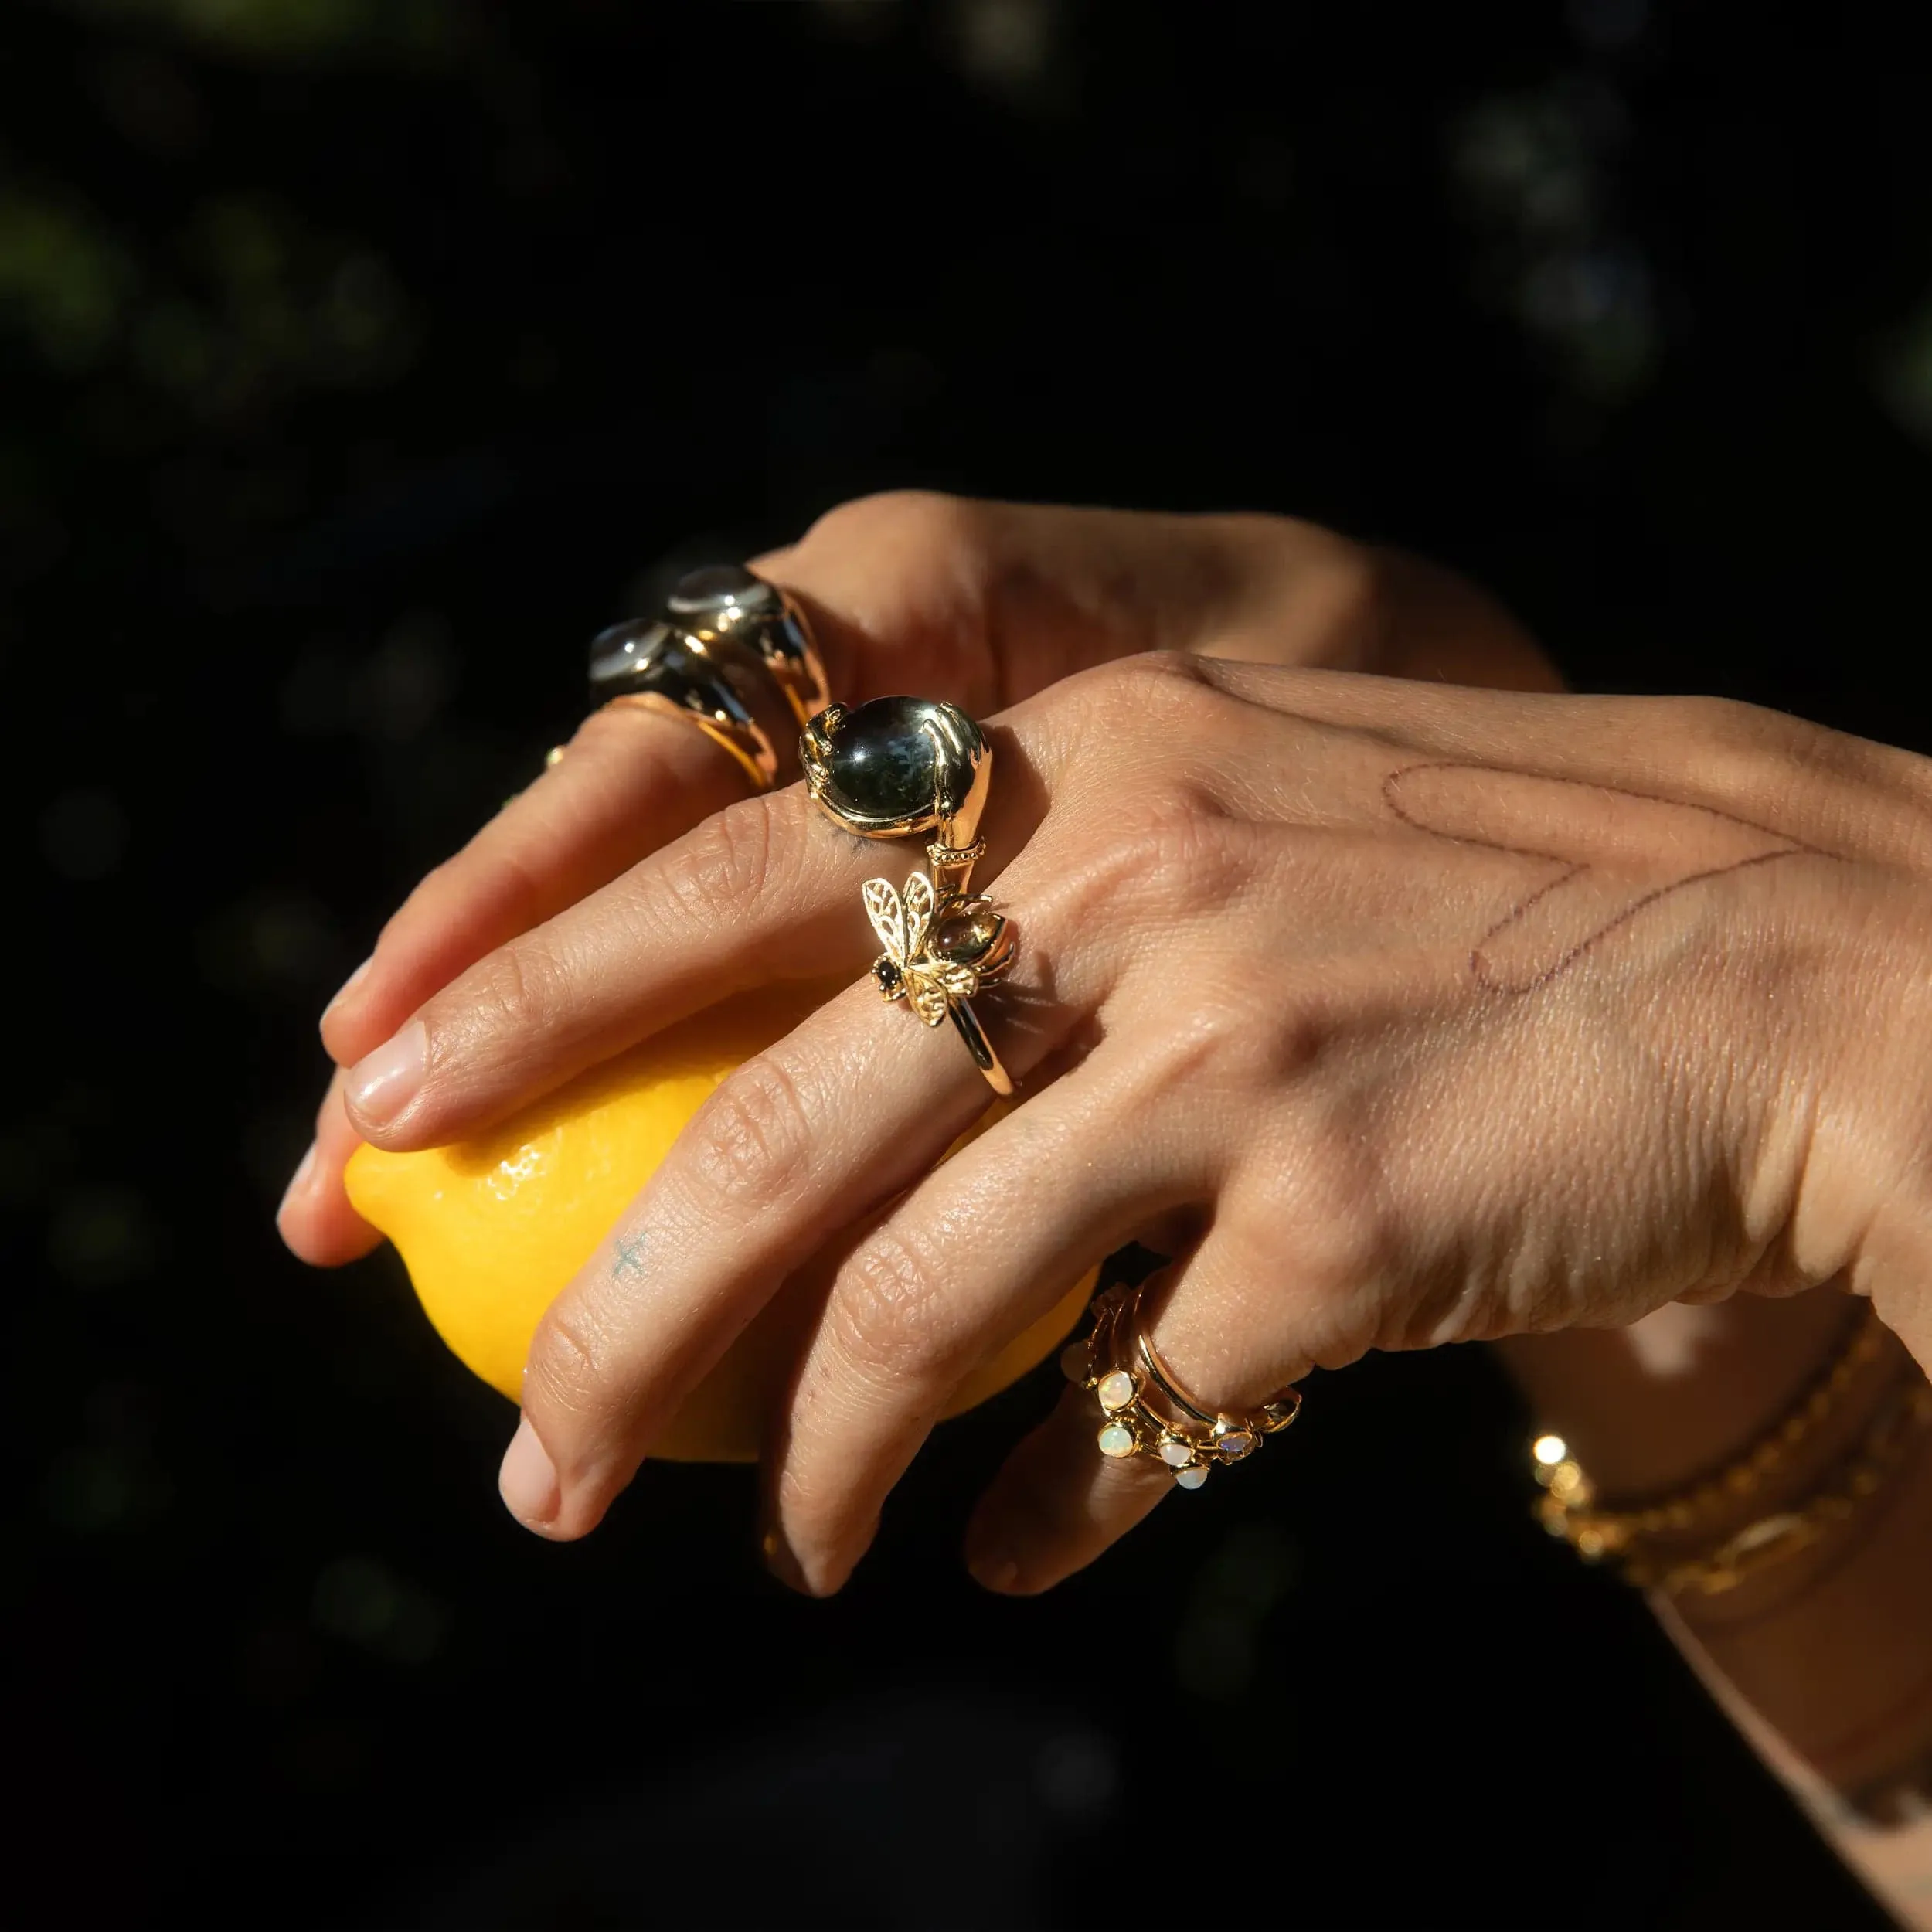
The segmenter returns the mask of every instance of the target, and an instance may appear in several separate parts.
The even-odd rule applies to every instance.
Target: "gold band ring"
[[[731,757],[757,791],[773,789],[781,774],[781,748],[828,700],[825,672],[804,612],[794,596],[739,566],[723,566],[689,573],[674,586],[659,617],[621,622],[598,634],[590,646],[591,696],[604,705],[631,705],[692,723]],[[564,755],[560,747],[548,755],[546,767]]]
[[[1143,1288],[1121,1286],[1100,1294],[1093,1304],[1094,1326],[1087,1337],[1068,1345],[1060,1360],[1068,1380],[1094,1392],[1103,1418],[1096,1445],[1109,1458],[1122,1459],[1138,1454],[1158,1457],[1183,1489],[1199,1488],[1213,1467],[1247,1460],[1265,1437],[1289,1427],[1300,1412],[1300,1391],[1287,1388],[1252,1411],[1238,1414],[1213,1410],[1184,1391],[1161,1360],[1138,1321]]]
[[[913,872],[902,892],[884,878],[866,881],[862,891],[866,915],[883,949],[871,969],[883,998],[906,1000],[929,1027],[950,1019],[978,1070],[997,1094],[1011,1094],[1013,1085],[970,1003],[981,986],[1011,967],[1018,944],[1011,923],[968,888],[971,869],[985,850],[976,832],[990,784],[992,753],[976,723],[954,706],[935,701],[889,696],[852,709],[830,704],[808,722],[801,740],[800,757],[809,794],[835,823],[864,837],[890,838],[930,832],[927,871]]]

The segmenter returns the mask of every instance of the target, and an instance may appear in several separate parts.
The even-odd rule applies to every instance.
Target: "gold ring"
[[[1063,1371],[1070,1382],[1094,1392],[1103,1417],[1096,1444],[1104,1456],[1119,1460],[1138,1454],[1157,1457],[1185,1489],[1199,1488],[1213,1467],[1243,1461],[1257,1451],[1265,1437],[1284,1430],[1295,1420],[1302,1403],[1299,1390],[1287,1388],[1251,1412],[1233,1413],[1214,1410],[1184,1391],[1162,1362],[1138,1321],[1142,1288],[1120,1286],[1100,1294],[1093,1304],[1094,1325],[1087,1337],[1070,1344],[1060,1358]]]
[[[878,699],[852,709],[835,702],[811,719],[801,740],[800,757],[809,794],[835,823],[864,837],[889,838],[930,832],[927,871],[913,872],[902,892],[883,877],[866,882],[862,892],[866,913],[883,949],[871,969],[883,998],[906,1000],[928,1027],[950,1019],[979,1070],[997,1094],[1011,1094],[1013,1085],[970,1003],[982,986],[1011,968],[1018,942],[1011,923],[968,887],[972,868],[985,849],[976,832],[990,785],[992,752],[978,726],[954,706],[902,696]]]
[[[726,565],[689,573],[674,586],[659,617],[627,621],[600,633],[590,646],[591,695],[601,703],[635,706],[694,724],[733,759],[757,790],[770,790],[780,780],[781,746],[828,701],[825,672],[804,612],[794,597],[740,566]],[[546,769],[564,755],[560,747],[546,757]]]

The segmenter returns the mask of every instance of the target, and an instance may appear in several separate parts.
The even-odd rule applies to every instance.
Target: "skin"
[[[796,545],[753,560],[760,573],[795,591],[808,605],[832,689],[850,702],[907,689],[949,699],[980,717],[1044,689],[1066,672],[1145,650],[1188,650],[1267,662],[1425,675],[1445,681],[1554,688],[1554,678],[1529,639],[1489,598],[1447,572],[1292,519],[1250,515],[1181,517],[966,502],[919,492],[893,492],[839,506]],[[322,1017],[323,1041],[338,1068],[353,1065],[392,1036],[424,1002],[498,947],[537,927],[744,794],[742,779],[726,758],[687,727],[631,707],[593,712],[571,740],[567,758],[532,785],[413,892]],[[316,1140],[281,1208],[281,1229],[294,1252],[315,1265],[337,1265],[370,1251],[381,1239],[348,1206],[341,1169],[359,1139],[335,1077],[318,1111]]]
[[[1777,1294],[1842,1277],[1930,1359],[1932,1071],[1900,1044],[1927,1037],[1932,767],[1775,714],[1702,700],[1611,700],[1432,687],[1277,661],[1408,668],[1395,637],[1427,638],[1449,675],[1529,682],[1528,648],[1466,591],[1446,592],[1435,623],[1416,568],[1269,519],[1128,519],[922,499],[854,505],[762,563],[812,607],[832,659],[832,685],[950,696],[992,712],[995,777],[977,887],[990,887],[1021,935],[1019,962],[985,1010],[1026,1105],[937,1175],[930,1162],[985,1104],[978,1076],[947,1029],[930,1033],[856,984],[718,1090],[609,1243],[552,1308],[532,1349],[523,1420],[505,1461],[505,1499],[542,1533],[584,1533],[646,1452],[654,1431],[779,1283],[820,1247],[846,1248],[774,1434],[767,1548],[782,1574],[820,1592],[838,1587],[869,1540],[879,1505],[958,1380],[1043,1310],[1033,1284],[1063,1280],[1131,1236],[1179,1254],[1153,1320],[1162,1353],[1185,1384],[1223,1406],[1249,1406],[1311,1366],[1340,1366],[1372,1348],[1627,1323],[1673,1301]],[[861,881],[917,856],[880,852],[838,832],[795,789],[738,803],[618,773],[615,719],[407,906],[325,1027],[332,1051],[353,1063],[283,1221],[299,1252],[340,1259],[365,1239],[339,1199],[340,1162],[357,1134],[401,1148],[470,1132],[721,992],[809,962],[866,968]],[[1156,1464],[1106,1463],[1092,1448],[1091,1399],[1072,1396],[1015,1454],[976,1515],[968,1546],[975,1571],[997,1589],[1046,1587],[1145,1515],[1172,1485]],[[650,764],[688,759],[660,730]]]
[[[1905,1773],[1932,1764],[1932,1443],[1921,1434],[1905,1463],[1849,1522],[1815,1544],[1722,1594],[1651,1597],[1662,1626],[1722,1707],[1846,1862],[1906,1926],[1932,1928],[1932,1819],[1884,1796]],[[1678,1492],[1738,1460],[1774,1430],[1844,1339],[1854,1305],[1829,1287],[1783,1300],[1744,1296],[1721,1305],[1665,1307],[1625,1332],[1574,1330],[1499,1345],[1537,1415],[1559,1429],[1607,1496],[1645,1499]],[[1895,1342],[1859,1375],[1836,1412],[1770,1481],[1676,1546],[1694,1556],[1750,1522],[1808,1506],[1914,1367]]]

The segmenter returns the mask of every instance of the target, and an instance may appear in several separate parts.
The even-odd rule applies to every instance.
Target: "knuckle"
[[[492,1039],[515,1040],[546,1036],[556,1030],[569,1001],[563,965],[545,946],[526,937],[498,949],[464,975],[455,990],[455,1006],[464,1016],[464,1032],[474,1045]]]
[[[1224,1114],[1232,1093],[1255,1087],[1259,1032],[1267,1021],[1264,998],[1244,995],[1233,986],[1202,982],[1197,984],[1183,1011],[1178,1012],[1144,1060],[1144,1077],[1150,1090],[1145,1104],[1166,1109],[1179,1102],[1198,1104],[1204,1099]]]
[[[702,821],[677,842],[655,872],[655,879],[682,917],[704,930],[713,929],[720,917],[739,914],[757,904],[771,879],[774,852],[773,825],[769,806],[763,797],[743,800]]]
[[[1700,782],[1728,808],[1775,824],[1788,821],[1794,808],[1816,795],[1815,786],[1870,780],[1876,769],[1863,743],[1806,719],[1736,699],[1700,697],[1655,701],[1670,706],[1677,728],[1685,735]]]
[[[551,889],[550,871],[546,856],[523,840],[498,836],[485,848],[473,842],[471,851],[481,862],[476,866],[477,880],[515,928],[528,928],[540,919]]]
[[[1397,606],[1422,584],[1447,579],[1448,573],[1399,552],[1365,544],[1328,530],[1287,519],[1264,517],[1240,520],[1237,533],[1260,561],[1254,577],[1262,594],[1239,610],[1240,621],[1264,628],[1277,639],[1291,629],[1296,641],[1291,660],[1297,664],[1352,669],[1373,667],[1379,647],[1391,633]]]
[[[437,864],[425,872],[381,928],[377,945],[393,945],[420,927],[428,930],[443,922],[467,897],[463,852]]]
[[[1731,698],[1699,696],[1659,701],[1674,708],[1679,723],[1697,748],[1701,766],[1715,760],[1719,782],[1733,789],[1748,787],[1774,773],[1782,776],[1790,762],[1810,766],[1825,757],[1838,734],[1808,720]]]
[[[1386,1199],[1386,1182],[1363,1143],[1366,1137],[1338,1121],[1326,1128],[1291,1131],[1291,1148],[1259,1161],[1241,1191],[1250,1208],[1255,1255],[1268,1274],[1281,1277],[1294,1306],[1296,1333],[1306,1338],[1311,1358],[1325,1364],[1352,1360],[1382,1336],[1373,1332],[1393,1300],[1377,1291],[1398,1268],[1400,1242]]]
[[[596,1393],[603,1384],[609,1366],[609,1338],[604,1327],[589,1309],[580,1305],[559,1303],[546,1311],[533,1335],[523,1376],[523,1406],[546,1417],[585,1417],[596,1408]]]
[[[1217,689],[1213,665],[1189,652],[1155,650],[1118,659],[1093,673],[1097,691],[1095,702],[1103,723],[1115,729],[1141,730],[1151,724],[1189,725],[1228,703]]]
[[[821,515],[808,530],[804,543],[816,546],[868,549],[884,545],[905,553],[937,558],[977,548],[982,539],[986,522],[984,507],[971,499],[940,492],[915,489],[893,489],[848,500]]]
[[[1692,734],[1726,750],[1747,750],[1764,743],[1767,728],[1776,728],[1796,722],[1739,700],[1717,696],[1699,696],[1665,701],[1672,704],[1683,725]]]
[[[692,1144],[692,1173],[699,1186],[719,1202],[764,1203],[784,1198],[796,1186],[808,1169],[813,1136],[812,1112],[798,1080],[774,1054],[766,1053],[745,1062],[716,1090],[687,1129]]]
[[[1402,565],[1391,553],[1372,549],[1342,538],[1324,549],[1306,583],[1307,620],[1311,633],[1325,641],[1317,662],[1346,666],[1372,665],[1379,646],[1390,629]]]
[[[909,1382],[930,1380],[944,1352],[943,1276],[931,1253],[906,1233],[887,1227],[876,1231],[854,1250],[841,1270],[826,1307],[827,1337],[844,1366],[867,1379],[903,1386]]]
[[[1259,828],[1232,817],[1202,789],[1184,780],[1161,784],[1114,811],[1100,852],[1090,866],[1068,876],[1071,889],[1080,903],[1073,910],[1078,919],[1117,920],[1122,904],[1137,906],[1159,924],[1181,924],[1205,913],[1223,917],[1264,861],[1264,847]]]
[[[1255,862],[1251,830],[1226,815],[1212,799],[1191,787],[1178,787],[1171,791],[1157,792],[1128,824],[1124,856],[1166,906],[1175,911],[1225,910],[1232,896],[1247,883]]]

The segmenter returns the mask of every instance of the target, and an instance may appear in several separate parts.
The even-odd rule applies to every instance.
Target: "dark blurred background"
[[[667,570],[781,540],[845,495],[902,483],[1033,498],[1289,510],[1434,553],[1495,587],[1586,687],[1729,692],[1920,746],[1932,446],[1932,116],[1900,10],[1645,3],[1151,6],[1112,0],[822,0],[668,7],[576,0],[11,0],[0,33],[0,701],[8,722],[9,1012],[0,1160],[15,1471],[4,1572],[13,1921],[145,1923],[168,1916],[290,1926],[1045,1926],[1219,1921],[1338,1927],[1861,1927],[1880,1922],[1693,1687],[1637,1603],[1531,1527],[1514,1398],[1478,1351],[1376,1360],[1322,1379],[1291,1447],[1162,1511],[1127,1547],[1040,1602],[988,1601],[961,1573],[956,1543],[975,1488],[1054,1391],[1050,1370],[941,1434],[888,1514],[879,1551],[838,1601],[795,1601],[760,1573],[745,1472],[652,1468],[587,1546],[553,1549],[515,1529],[493,1493],[511,1413],[442,1351],[389,1254],[325,1277],[284,1254],[270,1222],[324,1075],[315,1015],[407,887],[521,783],[580,711],[583,643]]]

